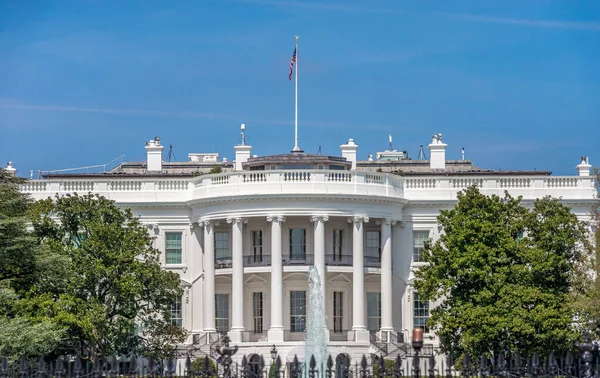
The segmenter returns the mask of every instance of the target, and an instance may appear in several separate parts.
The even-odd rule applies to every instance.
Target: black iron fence
[[[280,356],[273,355],[268,357],[274,363],[266,364],[264,357],[255,354],[234,360],[238,347],[229,345],[229,340],[226,336],[216,350],[215,359],[205,356],[195,360],[190,354],[184,352],[165,360],[139,359],[134,356],[83,359],[78,357],[49,360],[43,357],[33,360],[24,358],[12,363],[4,356],[0,369],[0,378],[51,377],[73,378],[92,377],[169,377],[234,378],[407,378],[427,378],[479,377],[483,378],[522,377],[600,378],[598,348],[587,338],[577,346],[576,356],[569,352],[562,356],[552,354],[542,357],[538,355],[522,356],[517,352],[483,356],[476,358],[467,354],[457,361],[438,355],[423,356],[419,347],[415,348],[415,355],[410,357],[397,354],[394,360],[377,355],[363,356],[357,361],[352,362],[347,354],[341,353],[336,356],[329,355],[325,361],[317,361],[314,356],[307,361],[301,361],[297,356],[291,361],[283,361]]]

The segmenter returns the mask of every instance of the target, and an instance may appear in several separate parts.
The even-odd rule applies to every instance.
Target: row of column
[[[286,221],[284,216],[268,216],[267,221],[271,223],[271,323],[268,333],[269,342],[284,342],[283,309],[283,275],[282,252],[282,223]],[[347,220],[353,225],[353,294],[352,329],[355,333],[355,341],[369,342],[369,334],[366,326],[365,315],[364,266],[364,224],[369,222],[369,218],[364,216],[356,216]],[[244,329],[244,308],[243,225],[248,221],[240,216],[226,219],[232,226],[232,310],[230,338],[235,342],[241,342]],[[381,332],[393,331],[392,320],[392,251],[391,226],[396,222],[390,219],[383,219],[381,223],[381,299]],[[204,332],[216,332],[215,321],[215,310],[214,221],[200,221],[199,224],[204,227],[204,309]],[[322,286],[322,295],[325,295],[326,276],[325,257],[325,223],[330,218],[321,215],[311,217],[314,227],[314,263],[320,275]]]

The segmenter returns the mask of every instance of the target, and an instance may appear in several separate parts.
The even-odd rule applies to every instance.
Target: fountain
[[[326,361],[327,351],[327,334],[325,310],[324,298],[321,280],[318,270],[315,266],[310,266],[308,273],[308,280],[309,284],[308,297],[308,309],[306,329],[305,362],[308,365],[312,356],[314,356],[317,367],[322,369]]]

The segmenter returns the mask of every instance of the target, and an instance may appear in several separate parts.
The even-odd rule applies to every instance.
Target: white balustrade
[[[134,181],[130,180],[124,181],[118,180],[120,181],[114,181],[110,182],[110,190],[113,191],[140,191],[142,188],[142,182],[140,181]]]
[[[406,189],[435,189],[437,185],[438,179],[434,178],[407,178],[405,181],[405,185]]]
[[[502,188],[527,188],[531,187],[531,179],[527,178],[503,178],[499,180],[499,187]]]
[[[327,181],[340,182],[352,182],[353,173],[349,172],[345,172],[343,171],[339,172],[335,171],[331,171],[327,173]]]
[[[61,183],[61,191],[72,192],[89,192],[94,190],[94,184],[96,184],[92,181],[66,181]]]
[[[165,181],[159,181],[157,187],[159,191],[183,191],[188,190],[189,186],[189,180],[169,180]]]
[[[142,178],[129,180],[121,178],[101,177],[94,181],[89,178],[82,180],[67,179],[30,180],[20,185],[21,190],[32,195],[36,199],[45,198],[58,193],[73,192],[93,192],[108,196],[112,199],[125,202],[168,201],[182,202],[195,199],[264,194],[346,194],[396,198],[405,198],[409,200],[455,200],[458,192],[474,185],[484,193],[489,195],[496,194],[502,196],[505,189],[515,196],[521,195],[526,199],[539,198],[548,195],[570,199],[584,199],[593,197],[593,185],[591,177],[531,176],[476,176],[416,176],[404,177],[392,174],[367,172],[320,170],[274,170],[253,172],[247,171],[205,175],[191,178]]]

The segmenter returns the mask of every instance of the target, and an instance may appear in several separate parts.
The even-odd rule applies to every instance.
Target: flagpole
[[[295,36],[296,41],[296,45],[295,50],[296,48],[295,77],[295,145],[292,152],[301,152],[301,151],[298,145],[298,42],[299,36]]]

